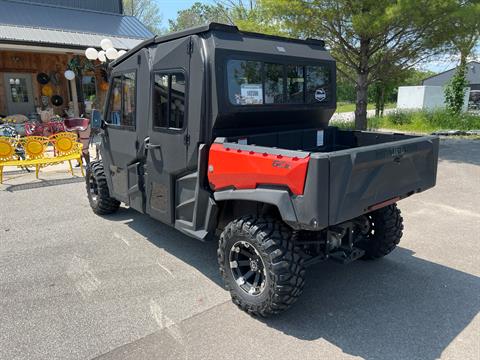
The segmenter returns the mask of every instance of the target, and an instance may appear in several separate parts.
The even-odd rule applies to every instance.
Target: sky
[[[215,0],[155,0],[159,7],[162,14],[162,27],[167,28],[168,26],[168,20],[176,18],[177,12],[188,8],[192,6],[197,1],[204,3],[211,4],[215,3]],[[453,68],[457,65],[456,61],[447,58],[430,61],[421,65],[422,70],[430,70],[436,72],[442,72]],[[480,47],[477,52],[477,54],[480,54]]]
[[[168,27],[168,19],[172,19],[176,18],[177,13],[179,10],[183,10],[188,8],[192,6],[196,2],[200,2],[210,4],[212,4],[216,1],[212,0],[155,0],[158,5],[162,14],[163,19],[162,23],[162,27]]]

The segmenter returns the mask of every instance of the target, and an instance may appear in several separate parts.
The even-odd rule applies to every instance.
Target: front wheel
[[[218,252],[218,259],[220,270],[226,289],[230,292],[233,302],[243,310],[254,315],[267,316],[287,310],[297,299],[303,290],[305,271],[302,257],[291,239],[292,232],[286,225],[279,221],[252,217],[243,217],[230,222],[223,231],[220,237]]]
[[[113,213],[117,211],[120,205],[119,201],[111,197],[109,191],[105,174],[103,164],[99,161],[92,162],[87,169],[86,184],[89,202],[92,209],[97,215],[105,215]]]

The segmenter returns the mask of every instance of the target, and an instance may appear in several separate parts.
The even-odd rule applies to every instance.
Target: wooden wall
[[[20,73],[31,73],[35,104],[35,107],[41,107],[41,89],[42,85],[37,82],[37,74],[43,72],[50,75],[54,72],[58,72],[58,85],[49,82],[53,89],[53,94],[62,96],[64,103],[59,107],[54,107],[50,102],[49,106],[54,108],[56,114],[64,115],[64,109],[68,108],[68,103],[70,99],[69,93],[68,82],[64,76],[68,61],[72,58],[73,54],[50,54],[34,52],[6,51],[0,51],[0,114],[7,114],[6,95],[3,73],[17,72]],[[101,108],[104,100],[105,94],[99,90],[98,85],[101,80],[100,73],[96,71],[97,87],[97,102],[96,107]]]

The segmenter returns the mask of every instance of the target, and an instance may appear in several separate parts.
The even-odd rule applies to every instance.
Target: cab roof
[[[141,49],[155,44],[159,44],[193,35],[198,35],[214,31],[239,34],[253,37],[279,41],[283,41],[291,43],[296,43],[312,45],[325,49],[325,42],[322,40],[309,38],[304,40],[273,35],[268,35],[260,33],[244,31],[239,30],[237,26],[212,22],[208,24],[201,26],[189,28],[181,31],[175,32],[165,35],[158,35],[144,41],[133,48],[124,55],[112,62],[110,66],[115,66],[136,52]]]

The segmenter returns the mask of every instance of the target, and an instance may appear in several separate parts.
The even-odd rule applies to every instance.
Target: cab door
[[[145,137],[146,125],[148,118],[145,118],[145,111],[140,111],[148,106],[148,99],[142,93],[142,83],[149,81],[148,63],[143,50],[116,66],[112,71],[105,116],[102,158],[106,172],[108,171],[110,176],[107,177],[110,192],[112,196],[139,211],[144,212],[144,196],[142,192],[141,176],[142,150],[141,145]]]
[[[153,52],[153,60],[151,80],[152,86],[152,97],[151,118],[148,135],[144,140],[146,152],[145,181],[146,187],[146,210],[152,217],[169,224],[174,224],[175,183],[177,178],[186,172],[187,149],[189,145],[187,127],[187,104],[186,97],[188,86],[190,55],[190,37],[157,45]]]

